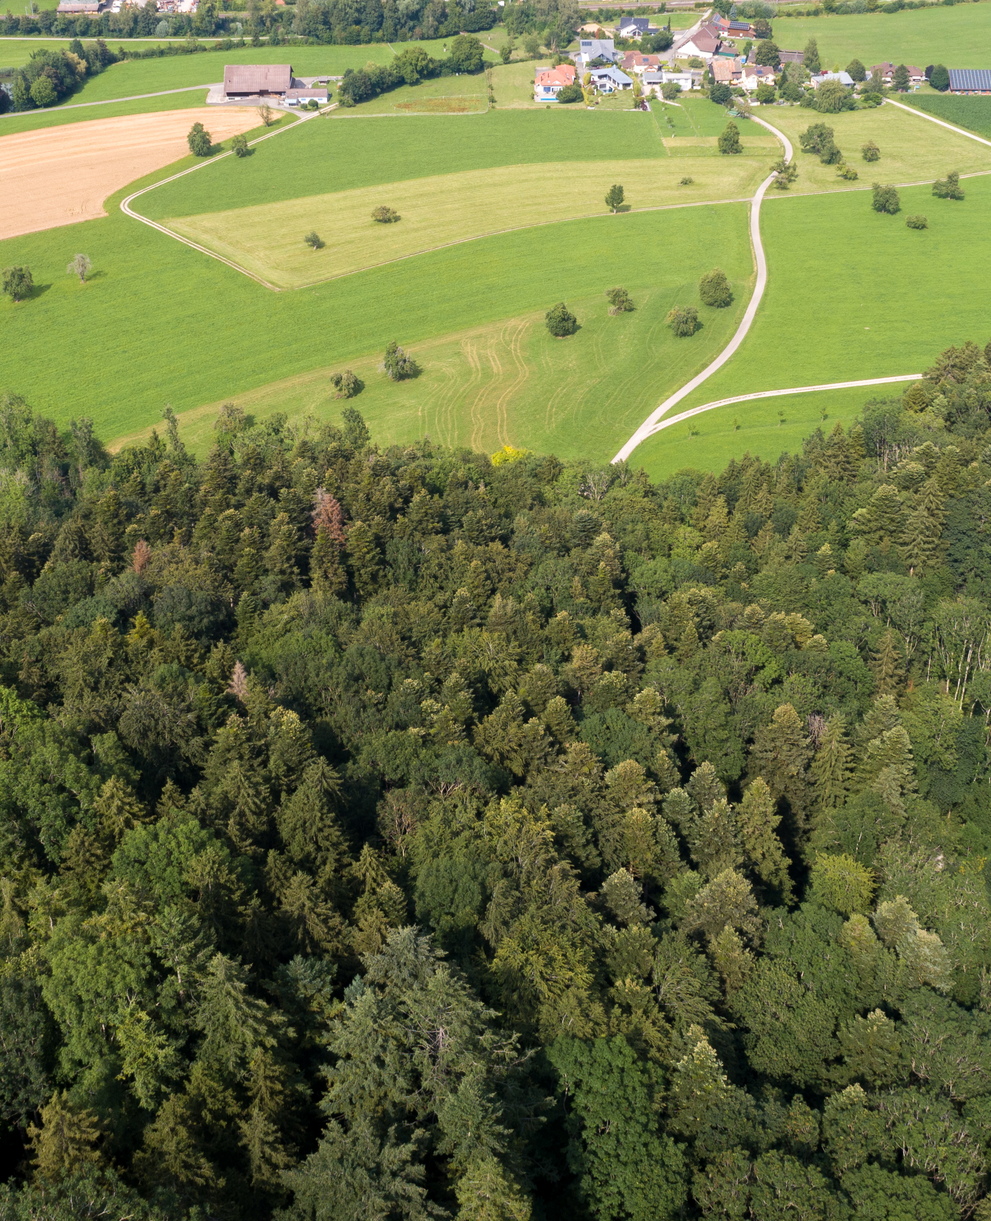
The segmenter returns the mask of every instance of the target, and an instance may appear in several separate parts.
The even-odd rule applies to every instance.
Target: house
[[[625,90],[632,88],[633,82],[631,78],[619,69],[615,67],[601,67],[589,69],[591,81],[601,93],[608,93]]]
[[[283,99],[287,93],[294,85],[291,65],[243,65],[225,66],[224,72],[223,93],[226,100],[258,97]]]
[[[869,71],[869,75],[878,74],[882,79],[884,84],[888,86],[892,83],[897,66],[889,62],[885,62],[873,66]],[[925,79],[925,74],[919,67],[906,65],[909,77],[910,84],[915,85],[921,84]]]
[[[750,22],[731,19],[717,15],[712,22],[722,36],[728,38],[752,39],[756,38],[756,31]]]
[[[583,72],[591,62],[597,59],[601,59],[613,64],[617,63],[621,57],[615,48],[613,39],[580,39],[579,44],[579,50],[574,56],[578,70]]]
[[[710,23],[703,26],[697,31],[675,47],[675,54],[679,57],[696,57],[709,61],[720,49],[721,39],[717,30]]]
[[[949,69],[949,91],[959,93],[986,93],[991,92],[991,69]]]
[[[768,67],[755,65],[748,63],[743,66],[741,78],[739,84],[748,93],[754,93],[760,84],[766,83],[773,86],[775,82],[775,71]]]
[[[287,106],[298,106],[314,100],[323,106],[329,102],[329,92],[327,88],[315,86],[311,87],[294,87],[287,90],[284,96],[284,101]]]
[[[619,37],[627,39],[638,39],[645,35],[651,35],[658,32],[657,28],[651,26],[647,18],[636,18],[627,17],[620,20],[618,30]]]
[[[675,70],[649,71],[643,73],[642,80],[645,93],[660,96],[662,85],[668,83],[677,83],[683,92],[687,92],[699,86],[702,74],[698,71],[687,70]]]
[[[534,100],[538,102],[556,102],[558,94],[562,88],[571,85],[575,82],[576,72],[574,65],[562,65],[555,68],[545,68],[539,67],[535,68]]]
[[[622,70],[628,74],[632,72],[639,74],[649,71],[660,71],[662,61],[660,55],[646,55],[637,51],[627,51],[619,65]]]
[[[720,56],[712,58],[711,65],[714,82],[730,85],[738,84],[742,74],[742,66],[739,60]]]
[[[837,72],[824,72],[811,76],[810,81],[813,88],[817,88],[820,85],[829,81],[837,81],[846,88],[854,89],[856,83],[850,75],[844,71]]]

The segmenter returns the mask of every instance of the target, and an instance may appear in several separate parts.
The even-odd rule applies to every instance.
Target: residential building
[[[717,56],[712,59],[711,64],[714,82],[734,86],[739,83],[742,73],[742,63],[734,57]]]
[[[590,63],[598,59],[604,60],[614,65],[621,59],[620,53],[616,51],[613,39],[580,39],[578,52],[574,54],[575,63],[580,72],[584,72]]]
[[[950,82],[949,87],[950,91],[958,93],[991,93],[991,69],[950,69],[949,71]]]
[[[683,58],[696,57],[709,61],[720,50],[721,38],[717,29],[709,22],[693,34],[675,46],[675,55]]]
[[[718,15],[711,21],[723,37],[727,38],[752,39],[756,38],[756,31],[750,22],[726,18]]]
[[[637,51],[628,51],[623,55],[623,59],[618,66],[626,73],[634,72],[639,75],[647,71],[661,71],[662,58],[658,55],[646,55]]]
[[[563,64],[553,68],[539,67],[535,68],[534,100],[538,102],[557,102],[557,95],[561,89],[574,83],[576,76],[575,66],[570,64]]]
[[[632,79],[618,68],[609,66],[589,69],[591,81],[601,93],[608,93],[631,89],[633,84]]]
[[[285,105],[294,107],[314,100],[323,106],[329,102],[329,90],[325,87],[314,86],[308,87],[301,86],[288,89],[284,96]]]
[[[651,35],[658,32],[657,28],[651,26],[647,18],[625,17],[620,20],[618,28],[618,36],[627,39],[638,39],[646,35]]]
[[[775,71],[769,67],[750,64],[749,62],[743,65],[742,73],[739,83],[747,93],[754,93],[758,86],[763,83],[774,85],[775,81]]]
[[[683,92],[688,92],[700,86],[701,74],[700,70],[686,70],[677,70],[648,71],[643,73],[642,81],[645,94],[661,95],[661,85],[668,83],[677,83]]]
[[[817,88],[820,85],[829,81],[837,81],[846,88],[854,88],[856,83],[850,75],[845,71],[837,72],[823,72],[811,76],[810,81],[813,88]]]

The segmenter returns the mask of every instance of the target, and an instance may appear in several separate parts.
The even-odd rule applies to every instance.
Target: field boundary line
[[[685,411],[669,418],[657,421],[647,435],[651,436],[669,427],[702,413],[721,407],[743,402],[808,393],[906,382],[919,380],[923,375],[919,373],[910,375],[899,375],[822,384],[750,393],[714,401]]]
[[[161,186],[194,172],[204,169],[233,155],[229,150],[215,157],[133,192],[121,201],[120,208],[125,214],[189,247],[214,259],[243,274],[272,291],[282,291],[262,278],[224,257],[193,241],[182,236],[165,226],[137,212],[130,206],[133,200]],[[321,112],[317,111],[300,117],[295,122],[248,142],[252,148],[263,141],[296,128],[310,119],[318,117]]]
[[[650,414],[613,458],[614,463],[626,460],[636,447],[654,431],[654,425],[670,409],[700,386],[735,354],[752,326],[767,284],[767,263],[760,235],[760,210],[764,195],[776,176],[773,172],[759,185],[752,198],[750,214],[750,235],[757,275],[751,298],[736,331],[724,349],[698,374],[662,403]],[[795,153],[788,137],[765,120],[752,115],[752,120],[773,133],[783,144],[785,161],[790,163]]]

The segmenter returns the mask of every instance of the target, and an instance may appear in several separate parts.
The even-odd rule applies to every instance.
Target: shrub
[[[561,302],[550,309],[545,316],[545,322],[548,330],[556,337],[564,337],[574,334],[578,328],[577,318],[567,309],[565,303]]]
[[[862,157],[865,162],[871,163],[880,160],[880,151],[877,145],[874,141],[869,141],[862,146]]]
[[[352,370],[348,369],[341,372],[332,374],[330,380],[337,392],[334,398],[341,399],[349,399],[355,397],[364,388],[364,384]]]
[[[627,290],[621,287],[615,287],[605,292],[607,299],[612,307],[609,312],[614,315],[624,312],[629,312],[634,310],[634,306]]]
[[[691,307],[679,307],[675,306],[667,315],[666,322],[676,336],[685,337],[693,335],[700,327],[697,308]]]
[[[756,101],[762,105],[774,103],[776,96],[776,91],[773,85],[763,82],[758,87],[756,91]]]
[[[315,231],[310,231],[303,238],[305,244],[311,247],[315,251],[323,247],[324,243]]]
[[[693,184],[694,180],[691,176],[684,176],[680,181],[679,185],[689,185]]]
[[[190,150],[195,156],[202,157],[210,155],[212,148],[212,139],[209,132],[205,130],[202,123],[196,122],[188,133],[187,142]]]
[[[798,176],[797,166],[793,162],[785,161],[783,157],[772,164],[771,169],[776,176],[772,184],[774,188],[785,191]]]
[[[875,183],[872,188],[873,192],[872,203],[873,209],[879,213],[896,214],[900,209],[900,200],[897,190],[892,186]]]
[[[371,215],[374,221],[385,224],[398,222],[401,218],[400,214],[391,208],[386,206],[378,206],[373,211]]]
[[[662,84],[661,89],[661,93],[663,98],[668,101],[672,101],[678,97],[682,91],[679,82],[667,81]]]
[[[735,123],[729,122],[717,141],[718,149],[721,154],[739,154],[743,151],[738,128]]]
[[[838,166],[838,177],[850,181],[857,180],[859,175],[857,171],[844,163]]]
[[[906,223],[907,227],[919,230],[928,228],[928,223],[927,219],[924,215],[918,214],[907,217]]]
[[[963,200],[965,196],[959,185],[959,172],[950,172],[945,179],[938,180],[933,184],[932,193],[935,197],[958,200]]]
[[[703,276],[699,283],[699,292],[701,301],[705,305],[716,308],[724,308],[731,304],[733,296],[728,280],[724,272],[717,268]]]
[[[33,278],[29,266],[15,265],[4,269],[2,275],[2,292],[16,302],[23,300],[33,290]]]
[[[231,142],[231,149],[234,153],[236,157],[241,158],[248,156],[250,152],[246,138],[242,133],[234,136]]]
[[[386,347],[382,367],[390,379],[395,381],[407,379],[413,377],[419,372],[419,368],[413,359],[393,340]]]
[[[583,101],[584,95],[581,85],[576,82],[573,83],[564,87],[558,91],[557,98],[558,102],[567,104]]]
[[[883,101],[883,95],[876,92],[866,92],[861,97],[861,101],[866,107],[875,108],[880,106]]]

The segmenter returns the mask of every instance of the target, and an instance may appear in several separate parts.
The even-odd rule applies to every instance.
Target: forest
[[[63,431],[15,397],[0,397],[0,1210],[3,1221],[428,1221],[661,1221],[710,1217],[781,1221],[947,1221],[991,1218],[991,863],[991,350],[969,342],[943,352],[902,398],[871,400],[851,428],[825,427],[773,465],[747,455],[717,475],[687,470],[656,486],[631,464],[601,468],[508,448],[492,456],[422,443],[382,449],[349,404],[335,422],[252,418],[225,404],[206,459],[188,453],[172,410],[147,444],[108,454],[85,418]]]

